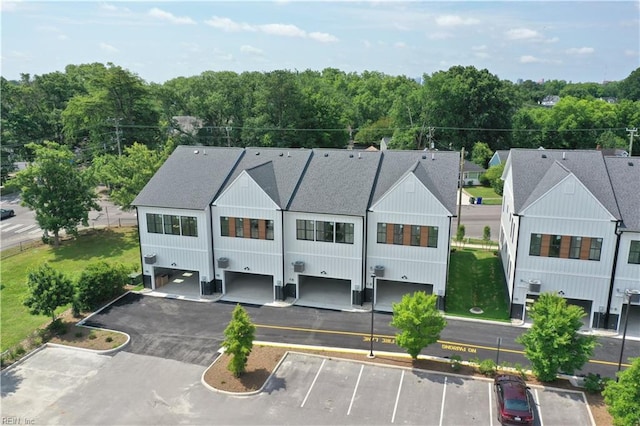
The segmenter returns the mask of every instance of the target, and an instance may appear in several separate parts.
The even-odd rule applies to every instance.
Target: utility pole
[[[457,225],[456,232],[461,224],[461,206],[463,182],[464,159],[465,153],[464,145],[461,149],[459,173],[459,179],[458,202],[458,207],[457,218],[458,216]]]
[[[633,138],[637,136],[636,134],[638,131],[638,129],[636,128],[627,128],[626,131],[629,132],[629,137],[630,141],[629,146],[629,156],[633,155],[632,154],[633,140]]]

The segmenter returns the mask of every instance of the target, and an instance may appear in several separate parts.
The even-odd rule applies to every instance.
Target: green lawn
[[[468,186],[464,187],[464,191],[468,193],[472,196],[476,198],[481,197],[483,198],[482,204],[495,205],[500,205],[502,202],[502,197],[494,191],[492,187],[476,186]]]
[[[0,334],[2,351],[15,345],[27,337],[37,328],[48,322],[49,318],[42,316],[32,316],[22,303],[27,294],[26,282],[29,270],[36,268],[47,261],[53,268],[66,274],[75,280],[88,264],[97,261],[119,262],[128,265],[135,265],[136,269],[140,269],[138,236],[136,230],[128,228],[106,230],[93,230],[81,235],[78,239],[65,241],[56,249],[47,245],[38,246],[17,254],[11,255],[11,248],[3,251],[0,266],[1,287],[0,294],[1,312],[0,316],[1,330]]]
[[[446,314],[479,318],[509,321],[509,307],[501,263],[498,257],[491,251],[468,249],[459,250],[451,253],[449,277],[446,300]],[[480,307],[485,313],[477,315],[470,313],[471,307]]]

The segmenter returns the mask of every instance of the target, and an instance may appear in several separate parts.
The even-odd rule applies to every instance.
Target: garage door
[[[300,275],[299,278],[299,287],[297,305],[340,310],[349,309],[353,308],[351,301],[351,281],[349,280],[309,276]]]
[[[433,294],[433,285],[429,284],[414,283],[379,279],[376,282],[376,300],[375,309],[381,311],[392,312],[392,304],[399,302],[405,294],[412,294],[417,291],[423,291],[428,294]]]
[[[154,291],[173,295],[196,298],[200,298],[201,293],[200,288],[199,275],[198,271],[182,270],[156,267],[154,270]]]
[[[265,275],[225,271],[224,294],[221,300],[226,301],[242,303],[262,305],[274,302],[273,276],[269,275]]]

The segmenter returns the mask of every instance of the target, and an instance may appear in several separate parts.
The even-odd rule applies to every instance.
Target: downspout
[[[282,294],[281,297],[283,301],[286,300],[287,295],[286,294],[286,287],[287,283],[285,281],[285,254],[284,245],[285,241],[284,220],[284,212],[281,208],[280,212],[281,224],[280,240],[281,238],[281,268],[282,266],[281,275],[282,279],[281,286],[281,290]]]
[[[211,242],[212,254],[213,260],[212,258],[213,270],[213,277],[211,277],[214,287],[214,293],[217,289],[216,266],[215,250],[214,237],[214,226],[213,219],[214,217],[213,212],[213,208],[212,204],[209,204],[209,214],[211,234]],[[220,290],[222,293],[222,279],[221,282],[221,286]]]
[[[614,289],[614,285],[620,244],[621,240],[620,221],[616,221],[616,227],[615,231],[616,237],[616,243],[614,253],[613,263],[612,267],[609,292],[605,316],[605,326],[608,330],[611,328],[609,323],[610,321],[610,312],[612,301]]]
[[[361,271],[361,286],[359,299],[361,307],[363,305],[364,299],[366,292],[366,284],[367,275],[366,271],[367,261],[367,253],[368,235],[367,229],[369,210],[366,210],[363,219],[363,228],[362,233],[363,237],[362,254],[362,259],[363,259]]]
[[[515,276],[517,268],[517,264],[518,252],[520,245],[521,218],[524,217],[514,213],[513,216],[518,218],[518,228],[516,238],[516,245],[513,265],[513,269],[511,273],[513,277],[512,282],[513,285],[512,288],[510,306],[510,311],[513,304],[514,295],[516,286],[515,281]],[[521,319],[524,320],[524,318],[526,307],[526,297],[523,306],[522,315]]]
[[[442,304],[439,308],[443,311],[446,311],[446,295],[447,289],[449,282],[449,274],[451,250],[451,232],[452,222],[453,216],[449,216],[449,231],[447,241],[447,253],[446,270],[445,285],[444,294],[442,297]]]
[[[144,280],[145,275],[144,272],[145,263],[142,254],[141,234],[140,225],[140,218],[138,208],[137,206],[135,207],[136,211],[136,216],[138,231],[139,254],[139,258],[141,262],[141,270],[143,281],[143,287],[145,287],[146,288]],[[153,275],[151,275],[149,285],[151,286],[148,288],[152,288],[153,284]]]

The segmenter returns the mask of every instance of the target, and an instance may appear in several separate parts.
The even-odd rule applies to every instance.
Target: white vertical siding
[[[351,280],[353,290],[363,290],[363,218],[355,216],[346,216],[290,212],[285,212],[284,223],[285,267],[285,283],[298,284],[298,274],[293,271],[292,263],[298,261],[305,261],[305,270],[303,274],[321,277]],[[319,221],[350,223],[354,223],[354,243],[350,244],[297,240],[296,235],[296,219]],[[322,270],[327,274],[321,274]]]
[[[211,280],[213,276],[213,270],[210,229],[209,222],[209,209],[202,211],[144,207],[138,207],[138,216],[143,273],[150,276],[153,272],[151,267],[160,267],[198,271],[201,279]],[[147,213],[182,216],[196,217],[198,233],[198,237],[159,234],[147,232]],[[152,265],[144,264],[144,256],[149,254],[156,254],[156,263]]]
[[[622,313],[622,307],[626,300],[623,295],[626,289],[640,290],[640,265],[629,263],[629,254],[631,241],[640,241],[640,233],[632,232],[622,232],[621,237],[615,276],[613,297],[610,312],[619,315]]]
[[[212,210],[214,258],[225,257],[229,259],[229,267],[224,270],[274,276],[274,285],[283,282],[282,268],[282,214],[277,205],[246,172],[242,172],[238,177],[215,201]],[[274,225],[274,240],[269,240],[221,236],[220,225],[220,217],[257,219],[272,220]],[[223,270],[216,269],[216,279],[224,280]]]
[[[432,284],[434,293],[444,293],[446,285],[448,260],[449,256],[450,214],[432,193],[412,174],[408,174],[388,191],[373,207],[368,216],[367,233],[367,271],[372,271],[377,264],[385,267],[384,278],[390,280]],[[401,224],[438,227],[438,242],[436,248],[398,245],[377,243],[377,223]]]

